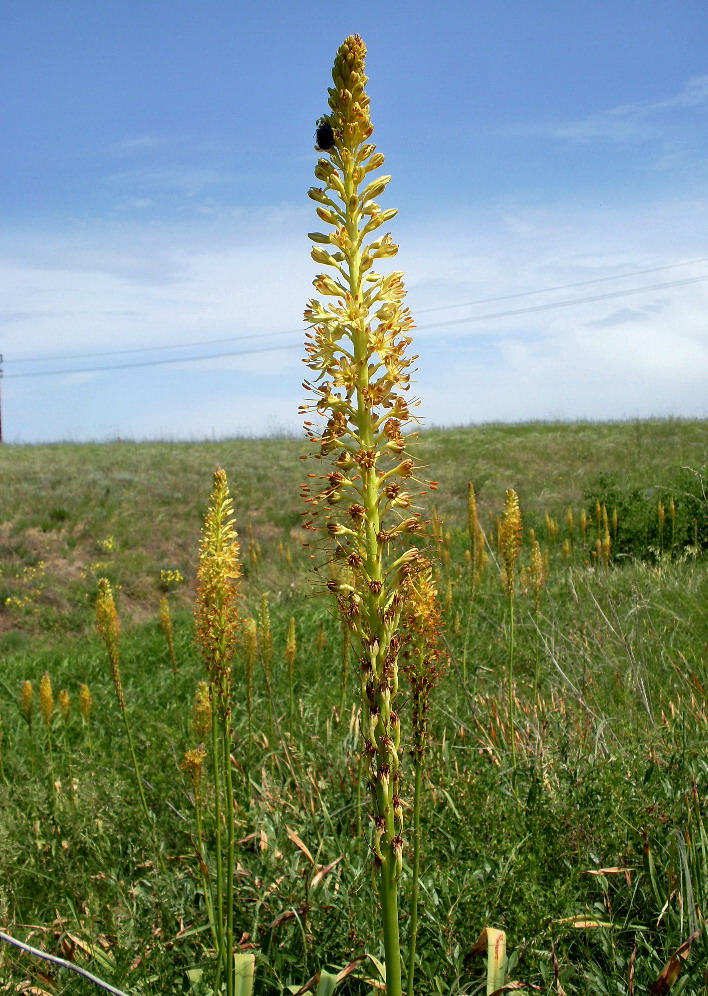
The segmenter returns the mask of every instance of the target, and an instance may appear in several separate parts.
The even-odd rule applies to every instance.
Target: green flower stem
[[[234,964],[234,926],[233,919],[234,897],[235,849],[235,828],[234,824],[235,810],[231,764],[231,749],[232,741],[230,729],[230,717],[227,713],[222,722],[223,748],[225,771],[225,780],[227,827],[227,853],[226,904],[226,954],[227,962],[226,966],[227,996],[234,996],[235,977]]]
[[[541,638],[541,632],[539,624],[539,612],[537,607],[534,611],[535,645],[534,681],[534,703],[536,707],[538,703],[538,692],[540,680],[540,660]]]
[[[132,736],[128,719],[125,705],[121,702],[121,712],[126,732],[134,773],[136,783],[138,790],[142,808],[148,824],[151,829],[154,844],[161,871],[165,872],[166,868],[155,830],[155,821],[148,807],[142,783],[142,778],[139,769]]]
[[[397,892],[398,894],[398,876],[395,857],[392,847],[387,847],[379,872],[379,893],[381,901],[383,925],[386,974],[386,996],[402,996],[402,981]]]
[[[327,587],[336,595],[341,614],[355,639],[361,662],[361,761],[359,783],[365,775],[371,787],[373,826],[371,845],[382,913],[388,996],[401,996],[401,963],[398,912],[398,887],[402,864],[403,809],[400,798],[400,722],[394,705],[398,689],[398,660],[402,638],[397,632],[418,554],[417,548],[389,554],[392,544],[421,528],[419,511],[404,517],[402,510],[416,508],[403,483],[414,475],[415,465],[405,454],[404,426],[416,421],[403,394],[409,389],[412,359],[405,356],[413,321],[403,302],[405,292],[399,271],[383,276],[373,269],[376,260],[393,258],[398,251],[389,234],[374,234],[396,214],[395,209],[381,210],[376,201],[391,177],[368,178],[385,160],[369,141],[372,133],[365,70],[366,47],[359,36],[350,36],[340,47],[333,67],[328,114],[318,125],[318,149],[329,154],[319,160],[314,174],[325,186],[311,189],[308,195],[318,204],[317,215],[333,231],[311,233],[313,259],[336,272],[315,278],[315,289],[330,301],[310,300],[306,309],[308,366],[316,373],[315,383],[304,385],[314,396],[302,412],[312,412],[318,421],[306,422],[308,436],[320,449],[320,456],[335,455],[336,470],[320,478],[329,484],[316,496],[305,483],[303,494],[312,509],[308,529],[322,513],[337,547]],[[342,702],[347,679],[342,678]]]
[[[421,842],[420,819],[422,780],[424,758],[416,755],[413,809],[413,844],[414,848],[409,941],[407,991],[407,996],[414,996],[414,987],[415,961],[418,925],[418,910]]]
[[[216,875],[216,902],[212,904],[213,934],[217,943],[214,992],[220,994],[224,978],[226,996],[234,996],[235,978],[233,927],[235,849],[234,802],[231,762],[233,739],[231,730],[232,668],[239,623],[237,607],[238,592],[236,583],[241,574],[238,558],[239,546],[233,519],[233,508],[225,472],[217,467],[209,508],[205,519],[197,580],[197,604],[195,615],[197,634],[208,675],[211,712],[211,758],[214,798],[213,804]]]
[[[364,755],[361,751],[359,758],[357,770],[356,800],[357,822],[357,838],[363,838],[362,804],[362,796],[361,787],[364,770]]]
[[[55,775],[51,729],[49,724],[47,724],[48,751],[49,765],[49,791],[52,814],[56,809],[56,790],[55,786],[56,780]]]
[[[219,947],[214,917],[213,898],[213,892],[206,865],[203,830],[201,791],[196,787],[195,792],[195,811],[196,833],[200,874],[210,928],[215,949]]]
[[[516,770],[515,725],[514,673],[515,629],[514,596],[513,589],[509,589],[509,636],[508,659],[508,700],[511,746],[512,766],[514,773]]]
[[[340,717],[340,721],[344,714],[346,695],[348,683],[349,667],[349,633],[343,619],[342,621],[342,636],[341,659],[340,692],[340,706],[339,711]]]
[[[125,706],[122,706],[121,712],[124,723],[127,738],[132,761],[135,779],[143,812],[149,824],[152,824],[152,818],[147,803],[142,784],[142,779],[139,770],[132,737]]]
[[[225,942],[223,920],[224,901],[223,892],[223,865],[222,842],[221,809],[221,781],[219,759],[220,749],[218,731],[217,703],[212,695],[212,718],[211,741],[212,769],[214,792],[214,827],[216,874],[216,902],[215,919],[217,939],[217,970],[215,984],[215,991],[219,989],[222,970],[225,966]]]
[[[384,589],[377,594],[370,591],[365,596],[371,639],[378,642],[378,649],[372,656],[374,708],[378,711],[380,735],[373,740],[376,751],[376,770],[374,796],[378,824],[382,831],[378,872],[380,901],[382,906],[387,996],[400,996],[402,991],[398,901],[399,864],[394,850],[397,834],[394,816],[394,776],[399,768],[395,740],[392,736],[391,703],[396,689],[390,690],[388,680],[383,677],[391,632],[383,623],[384,607]],[[376,427],[366,392],[369,385],[370,346],[368,341],[366,317],[362,317],[354,330],[354,360],[358,370],[356,389],[356,414],[353,421],[361,450],[371,449],[375,443]],[[362,467],[367,576],[374,582],[383,582],[382,549],[378,539],[380,527],[379,500],[379,475],[374,467]],[[358,229],[358,214],[347,209],[347,233],[353,249],[349,258],[349,289],[353,299],[363,305],[361,282],[361,240]],[[345,171],[345,201],[349,204],[356,201],[356,190],[351,163]],[[372,713],[371,705],[365,693],[363,718],[368,728]]]

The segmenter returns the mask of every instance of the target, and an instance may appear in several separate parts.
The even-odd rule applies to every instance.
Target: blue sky
[[[299,429],[303,310],[315,271],[306,234],[317,226],[306,190],[312,185],[314,121],[324,111],[334,53],[345,35],[358,31],[367,43],[374,137],[393,176],[383,203],[401,211],[392,226],[418,327],[414,344],[420,357],[416,387],[429,425],[546,418],[618,418],[708,415],[708,8],[704,2],[517,0],[423,3],[240,2],[227,0],[4,0],[0,38],[0,84],[4,96],[0,161],[0,333],[3,433],[7,442],[130,437],[194,438]]]

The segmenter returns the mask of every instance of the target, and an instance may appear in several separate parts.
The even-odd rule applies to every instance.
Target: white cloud
[[[558,124],[551,128],[555,137],[583,141],[602,139],[620,141],[652,138],[662,134],[668,121],[675,117],[675,112],[689,110],[701,110],[708,107],[708,75],[703,75],[690,80],[678,94],[661,101],[623,104],[599,112],[577,121]]]
[[[168,144],[172,144],[174,139],[167,140],[166,136],[151,134],[143,134],[128,137],[113,144],[111,151],[119,155],[133,157],[137,155],[150,154],[156,150],[164,148]]]
[[[678,95],[663,101],[638,105],[647,114],[651,114],[675,107],[687,107],[708,106],[708,73],[700,76],[692,78]]]
[[[708,395],[708,281],[652,290],[657,285],[708,274],[706,262],[578,287],[521,294],[666,266],[705,255],[708,204],[677,200],[599,211],[583,210],[572,204],[532,209],[511,204],[396,224],[396,235],[403,245],[396,267],[406,270],[410,303],[420,327],[414,338],[420,371],[415,391],[423,397],[422,413],[435,424],[501,419],[649,416],[654,414],[705,415]],[[17,234],[0,247],[0,279],[10,290],[5,302],[11,320],[3,327],[0,351],[5,352],[4,425],[7,438],[40,439],[118,435],[188,437],[297,429],[303,367],[300,348],[217,358],[202,362],[57,378],[11,379],[16,357],[152,347],[181,342],[203,343],[202,353],[246,351],[260,344],[258,339],[207,345],[213,339],[298,329],[315,268],[308,255],[309,211],[285,207],[221,217],[211,224],[146,228],[136,225],[86,227],[58,235]],[[637,294],[435,328],[439,322],[619,292],[644,285],[650,289]],[[200,352],[195,349],[109,357],[114,364]],[[302,332],[260,340],[266,350],[286,342],[302,343]]]

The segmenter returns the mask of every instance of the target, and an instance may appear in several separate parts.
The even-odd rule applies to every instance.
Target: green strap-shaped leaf
[[[320,979],[316,990],[317,996],[332,996],[332,995],[339,980],[337,975],[330,973],[323,969],[320,974]]]
[[[255,956],[250,953],[234,953],[235,983],[234,996],[252,996],[255,967]]]

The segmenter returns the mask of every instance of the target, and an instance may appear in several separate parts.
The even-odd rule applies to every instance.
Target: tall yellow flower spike
[[[45,671],[39,683],[39,689],[40,711],[45,724],[48,729],[51,725],[55,706],[51,680],[49,673]]]
[[[233,745],[233,733],[230,722],[232,706],[232,666],[240,624],[238,608],[240,568],[238,536],[234,525],[233,506],[224,469],[218,467],[214,474],[212,491],[203,529],[197,579],[197,598],[195,610],[196,633],[207,672],[211,712],[211,765],[214,791],[213,795],[216,869],[215,904],[207,906],[218,960],[214,989],[219,991],[222,970],[226,976],[226,995],[231,996],[235,994],[234,935],[233,928],[235,860],[234,799],[230,761]],[[202,764],[200,748],[187,756],[187,768],[196,780]],[[195,779],[195,800],[199,851],[202,852],[199,795]],[[197,719],[203,731],[206,726],[206,714]],[[210,893],[203,876],[204,893]]]
[[[120,653],[119,648],[120,626],[110,583],[106,578],[100,578],[98,582],[98,596],[96,606],[97,627],[106,647],[119,706],[121,710],[125,711],[125,703],[120,666]]]
[[[404,667],[412,687],[413,740],[411,752],[421,758],[427,750],[427,725],[430,694],[449,661],[443,645],[443,631],[444,627],[440,603],[431,565],[422,556],[416,563],[416,570],[407,585],[411,596],[407,599],[404,618],[407,641],[403,651],[407,661]]]
[[[249,735],[252,728],[253,698],[254,673],[259,650],[258,645],[258,636],[256,619],[248,616],[243,622],[242,645],[242,652],[244,671],[246,704],[248,720]]]
[[[60,714],[64,723],[68,722],[71,710],[71,701],[69,693],[66,689],[62,689],[59,694],[58,699],[58,705]]]
[[[79,687],[79,710],[84,722],[88,724],[90,721],[93,704],[93,699],[89,687],[83,682]]]
[[[541,594],[546,581],[546,573],[541,549],[538,541],[535,537],[532,541],[529,574],[533,596],[535,610],[538,612],[540,606]],[[564,557],[566,554],[566,544],[568,554],[570,554],[570,542],[566,539],[563,547]]]
[[[230,712],[231,686],[232,681],[231,664],[235,652],[239,620],[237,608],[238,593],[237,582],[240,576],[238,535],[234,526],[233,507],[225,471],[218,467],[214,473],[212,494],[203,529],[197,579],[197,600],[195,612],[196,632],[215,699],[222,711]]]
[[[499,525],[499,550],[502,562],[502,583],[508,599],[509,629],[507,674],[508,706],[510,731],[509,736],[512,761],[512,767],[516,769],[515,714],[515,699],[513,671],[514,667],[515,622],[514,615],[514,600],[516,580],[516,567],[523,540],[523,531],[518,494],[512,489],[507,489],[505,496],[505,510]],[[554,532],[549,529],[549,533],[554,536]]]
[[[203,744],[196,748],[186,750],[181,763],[180,768],[188,774],[191,780],[195,792],[199,791],[204,762],[206,755],[206,750]]]
[[[449,659],[443,648],[443,625],[441,608],[432,568],[424,556],[415,561],[415,574],[406,582],[410,593],[404,611],[404,622],[406,643],[402,652],[407,661],[403,666],[411,683],[412,699],[412,753],[414,764],[413,829],[413,877],[411,893],[411,910],[408,941],[408,973],[406,989],[408,996],[415,996],[414,982],[416,958],[421,847],[420,819],[422,804],[422,780],[428,745],[428,712],[431,693]]]
[[[195,738],[200,742],[206,742],[211,728],[212,709],[208,683],[202,680],[198,685],[194,698],[192,717],[192,728]]]
[[[304,385],[313,398],[301,411],[315,418],[304,425],[320,456],[334,455],[334,466],[318,493],[303,485],[304,496],[311,508],[305,528],[319,528],[321,515],[334,547],[335,564],[327,582],[359,647],[362,672],[362,732],[374,807],[373,849],[383,913],[388,994],[400,993],[400,964],[391,952],[398,949],[396,884],[402,867],[403,808],[400,797],[400,725],[394,702],[398,688],[399,621],[407,595],[405,583],[419,550],[394,551],[396,542],[418,532],[422,525],[407,487],[414,478],[415,464],[406,453],[405,427],[417,421],[412,412],[419,402],[406,400],[414,357],[406,354],[414,321],[403,303],[405,293],[401,271],[382,275],[374,270],[375,261],[394,257],[398,250],[390,235],[378,231],[397,214],[395,209],[382,210],[376,200],[389,184],[390,176],[370,177],[385,161],[369,140],[373,132],[366,86],[364,41],[356,35],[347,38],[336,53],[329,96],[329,113],[318,123],[318,148],[323,153],[314,172],[321,185],[308,192],[327,231],[311,233],[313,260],[329,269],[313,281],[318,297],[309,301],[304,315],[308,325],[305,361],[316,377]]]
[[[32,683],[27,680],[23,680],[21,687],[21,694],[20,705],[21,711],[27,723],[31,728],[34,708],[34,697]]]
[[[290,617],[286,643],[286,658],[288,677],[290,708],[290,715],[291,721],[294,714],[294,694],[295,672],[295,666],[297,654],[297,639],[295,617]]]
[[[500,534],[500,550],[503,568],[503,585],[510,596],[514,594],[515,580],[515,567],[521,548],[523,536],[523,532],[518,494],[512,489],[508,489],[506,493],[504,514],[501,521]]]

